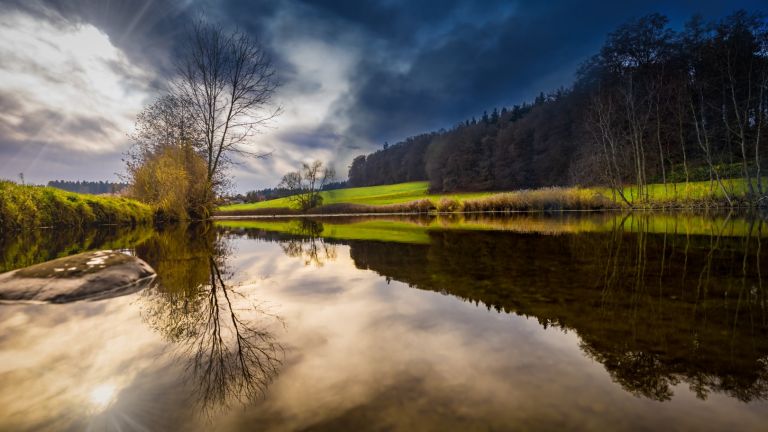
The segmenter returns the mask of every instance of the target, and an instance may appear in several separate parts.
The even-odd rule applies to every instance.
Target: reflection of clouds
[[[702,406],[685,386],[674,388],[678,397],[662,405],[652,405],[656,420],[648,418],[649,402],[635,398],[613,383],[602,365],[585,357],[579,347],[579,335],[556,328],[545,329],[534,319],[498,313],[454,297],[413,289],[394,281],[390,286],[376,273],[356,269],[346,247],[339,246],[337,261],[322,267],[304,266],[304,262],[288,257],[275,263],[273,253],[280,246],[272,243],[272,251],[263,244],[252,245],[245,241],[239,243],[239,254],[251,265],[249,272],[275,274],[260,290],[262,299],[278,304],[289,328],[284,341],[288,355],[279,380],[273,384],[266,402],[248,413],[248,422],[257,422],[267,428],[291,430],[313,427],[331,430],[345,428],[446,429],[531,427],[570,428],[574,425],[612,426],[616,429],[632,429],[638,420],[661,427],[675,424],[680,412]],[[727,426],[724,419],[739,411],[745,425],[761,421],[757,413],[722,395],[713,395],[706,411],[685,421],[705,429]],[[332,296],[306,296],[313,286],[325,286],[334,279],[340,292]],[[270,259],[268,269],[261,264]]]
[[[236,253],[227,262],[236,273],[271,276],[236,288],[244,297],[231,300],[242,321],[257,322],[261,313],[243,302],[248,298],[276,306],[288,329],[274,334],[286,348],[285,365],[262,399],[247,407],[212,413],[209,421],[199,422],[197,406],[189,402],[197,384],[188,378],[185,362],[166,356],[168,345],[141,321],[136,295],[95,303],[80,303],[49,308],[34,306],[0,307],[0,430],[84,428],[91,424],[98,430],[116,422],[126,429],[175,430],[293,430],[312,427],[331,430],[352,429],[563,429],[586,428],[619,430],[632,429],[641,422],[651,429],[673,429],[682,417],[690,429],[729,429],[728,419],[738,418],[740,428],[761,427],[767,403],[744,404],[718,393],[701,402],[684,384],[674,387],[675,399],[662,404],[630,395],[612,380],[601,364],[582,355],[578,333],[544,328],[535,320],[493,311],[452,296],[411,288],[395,281],[389,285],[375,272],[357,269],[346,246],[337,246],[337,258],[321,267],[306,266],[302,260],[286,256],[279,244],[232,238]],[[217,298],[203,297],[204,301],[227,302],[222,291]],[[316,288],[324,292],[334,288],[333,295],[317,295]]]
[[[158,296],[144,297],[153,291],[99,302],[82,302],[65,305],[5,305],[0,310],[0,378],[4,384],[0,389],[0,430],[110,430],[117,427],[126,430],[208,430],[211,419],[202,420],[203,414],[221,414],[216,409],[236,401],[251,403],[263,393],[280,366],[282,351],[268,330],[269,324],[280,324],[279,319],[254,303],[253,297],[230,286],[226,286],[218,272],[214,289],[201,287],[199,316],[181,322],[171,329],[188,324],[187,332],[168,339],[167,328],[149,328],[140,313],[140,307],[148,300],[171,309],[171,303],[159,301]],[[180,316],[171,311],[157,319],[171,322]]]
[[[137,311],[131,304],[132,295],[105,302],[82,302],[69,305],[32,305],[4,306],[0,311],[0,348],[0,379],[4,384],[0,389],[0,428],[7,430],[20,430],[31,425],[52,430],[61,430],[82,424],[83,419],[94,413],[94,400],[110,404],[138,373],[156,365],[156,357],[162,349],[160,338],[141,324]]]

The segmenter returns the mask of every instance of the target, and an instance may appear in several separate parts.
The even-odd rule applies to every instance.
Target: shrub
[[[135,198],[154,207],[164,219],[180,220],[205,215],[209,194],[204,180],[207,176],[207,169],[205,160],[189,148],[168,147],[157,154],[147,159],[144,164],[130,170],[131,186],[129,194]]]
[[[459,211],[461,208],[461,204],[457,200],[444,197],[439,200],[437,207],[437,211],[442,212],[450,213]]]

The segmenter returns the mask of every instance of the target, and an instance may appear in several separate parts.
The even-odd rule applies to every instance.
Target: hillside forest
[[[711,22],[694,15],[681,29],[671,29],[668,18],[656,13],[628,22],[609,34],[601,50],[582,64],[571,87],[540,95],[532,102],[483,113],[482,117],[461,122],[450,129],[421,134],[375,152],[355,158],[348,172],[349,186],[366,186],[428,179],[432,192],[502,190],[571,185],[604,185],[620,193],[631,184],[641,193],[648,184],[708,180],[728,194],[726,178],[744,178],[752,197],[765,196],[762,167],[766,166],[765,138],[768,133],[768,26],[763,15],[739,10],[726,18]]]

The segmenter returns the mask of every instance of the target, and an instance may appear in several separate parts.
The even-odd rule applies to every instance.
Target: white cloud
[[[15,101],[15,109],[0,113],[0,126],[6,132],[0,145],[8,146],[3,153],[7,156],[0,163],[0,175],[9,176],[8,170],[29,172],[33,177],[43,175],[37,168],[36,161],[13,156],[13,146],[26,147],[25,152],[29,153],[32,147],[51,147],[61,150],[94,154],[115,153],[115,171],[120,165],[119,153],[127,147],[126,134],[132,126],[136,114],[148,98],[150,75],[130,63],[124,53],[113,45],[106,34],[90,24],[55,24],[18,12],[0,15],[0,90],[0,94]],[[83,176],[81,166],[75,176]],[[44,148],[37,148],[32,153],[40,153]],[[8,166],[12,160],[15,166]]]
[[[295,32],[302,25],[292,11],[286,10],[272,22],[270,32],[274,36],[271,48],[280,54],[287,67],[277,70],[283,81],[276,96],[276,103],[283,108],[283,113],[260,135],[255,138],[255,143],[259,148],[272,151],[272,157],[266,162],[262,160],[248,161],[234,171],[237,190],[243,191],[259,187],[273,187],[285,173],[296,170],[301,162],[317,159],[335,166],[340,177],[346,177],[346,160],[341,148],[344,134],[349,127],[349,121],[345,116],[339,115],[337,107],[350,94],[352,77],[362,55],[358,44],[353,43],[353,35],[337,40],[333,43],[315,38],[312,34]]]
[[[122,170],[121,154],[130,146],[126,134],[132,130],[136,115],[155,94],[155,74],[133,62],[102,29],[86,22],[73,23],[58,15],[43,19],[18,11],[11,11],[0,16],[0,109],[0,178],[14,178],[22,171],[30,182],[44,183],[52,179],[114,179],[114,173]],[[254,139],[255,149],[273,152],[268,160],[241,160],[232,170],[235,190],[241,192],[257,188],[274,186],[285,173],[296,169],[301,162],[318,159],[334,166],[342,179],[351,158],[347,133],[352,126],[344,108],[353,95],[354,74],[364,56],[369,55],[359,41],[364,36],[352,28],[340,33],[331,41],[319,36],[328,29],[310,27],[301,7],[284,7],[268,23],[266,44],[279,55],[277,70],[283,84],[276,94],[275,103],[283,108],[283,113]],[[359,142],[360,147],[370,146],[369,142]]]

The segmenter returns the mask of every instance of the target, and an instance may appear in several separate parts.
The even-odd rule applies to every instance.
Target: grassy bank
[[[55,226],[78,227],[106,224],[128,225],[151,222],[153,218],[153,210],[148,206],[137,201],[124,198],[72,193],[49,187],[20,185],[7,181],[0,181],[0,231],[9,231],[41,227],[51,227]]]
[[[628,204],[615,192],[607,188],[556,187],[506,192],[487,192],[440,194],[428,194],[428,182],[412,182],[392,185],[342,189],[322,192],[324,205],[307,212],[311,214],[368,213],[420,213],[432,211],[445,212],[597,210],[629,208]],[[633,208],[652,209],[691,208],[711,208],[749,205],[746,199],[747,187],[742,179],[724,180],[722,188],[718,183],[706,181],[685,183],[655,184],[647,186],[647,196],[641,196],[635,187],[626,187],[623,193]],[[228,205],[218,208],[219,215],[280,215],[299,214],[288,197],[256,203]],[[727,190],[731,203],[726,198],[723,188]]]

